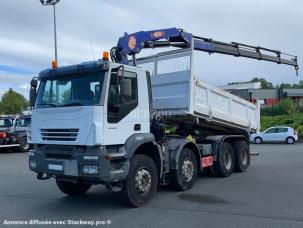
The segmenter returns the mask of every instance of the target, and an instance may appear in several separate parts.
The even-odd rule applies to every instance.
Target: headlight
[[[82,172],[85,174],[98,174],[98,166],[94,165],[84,165],[82,169]]]
[[[36,160],[34,159],[30,159],[29,162],[29,166],[34,169],[36,169],[37,165]]]
[[[98,156],[90,155],[86,155],[82,158],[85,160],[98,160]]]
[[[28,130],[26,131],[27,135],[27,140],[30,144],[31,142],[31,130]]]

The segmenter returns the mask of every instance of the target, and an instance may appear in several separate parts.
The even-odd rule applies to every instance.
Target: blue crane
[[[120,37],[117,46],[111,49],[111,58],[113,62],[117,62],[123,64],[129,64],[128,56],[132,56],[132,61],[135,66],[136,62],[136,54],[140,53],[142,49],[149,48],[167,47],[188,48],[192,48],[195,50],[206,52],[210,54],[217,53],[239,57],[244,57],[258,60],[262,60],[287,65],[294,66],[297,73],[299,69],[297,56],[284,53],[280,51],[266,48],[258,46],[254,46],[235,42],[227,43],[213,40],[213,39],[196,36],[186,32],[182,29],[174,28],[165,29],[146,31],[142,31],[130,34],[125,33],[123,37]]]

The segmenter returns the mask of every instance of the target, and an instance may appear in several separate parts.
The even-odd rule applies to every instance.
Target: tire
[[[152,199],[155,194],[157,190],[158,180],[158,171],[156,166],[153,160],[149,157],[145,155],[139,154],[132,157],[128,175],[126,179],[123,181],[122,192],[121,190],[122,197],[127,204],[134,207],[138,207],[142,206],[147,203]]]
[[[234,169],[235,161],[234,157],[234,153],[233,148],[230,143],[226,142],[223,142],[219,151],[218,158],[216,162],[214,162],[213,169],[216,177],[227,177],[231,175]]]
[[[85,184],[81,182],[75,182],[77,183],[64,181],[58,180],[56,177],[56,183],[60,191],[67,195],[72,196],[78,196],[83,195],[90,189],[91,185],[89,184]]]
[[[258,137],[254,138],[255,145],[256,144],[261,144],[263,141],[261,137]]]
[[[30,149],[30,145],[27,141],[26,137],[22,137],[19,142],[20,145],[19,148],[21,152],[28,152]]]
[[[197,178],[198,169],[197,166],[197,160],[193,151],[189,149],[185,148],[184,147],[180,154],[178,162],[179,166],[177,170],[172,170],[172,184],[177,190],[184,191],[192,188]]]
[[[294,144],[295,140],[293,137],[289,137],[286,139],[286,143],[289,144]]]
[[[236,141],[233,145],[234,152],[235,156],[235,165],[234,170],[237,172],[243,172],[249,167],[250,163],[250,152],[248,144],[243,140],[239,140],[241,141]]]

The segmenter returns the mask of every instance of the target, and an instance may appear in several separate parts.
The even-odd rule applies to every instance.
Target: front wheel
[[[27,140],[26,137],[23,137],[19,142],[20,145],[19,148],[21,152],[28,152],[30,148],[30,145]]]
[[[56,183],[60,191],[70,196],[77,196],[85,194],[90,188],[92,186],[89,184],[85,184],[81,182],[70,182],[59,180],[56,177]]]
[[[254,142],[257,144],[261,144],[263,142],[262,139],[263,138],[257,137],[254,139]]]
[[[179,190],[184,191],[192,188],[196,180],[197,176],[197,169],[198,171],[197,164],[197,160],[192,150],[185,148],[181,151],[178,162],[179,166],[177,170],[173,170],[172,173],[172,183],[175,188]]]
[[[135,207],[139,207],[145,204],[150,201],[155,194],[157,190],[158,180],[158,173],[157,168],[153,160],[149,157],[145,155],[139,154],[132,157],[128,175],[126,179],[123,182],[122,192],[122,196],[126,202],[128,204]]]

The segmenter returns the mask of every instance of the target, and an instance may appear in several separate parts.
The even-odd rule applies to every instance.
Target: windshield
[[[25,127],[29,126],[31,122],[31,118],[19,118],[17,122],[17,126],[20,127]]]
[[[0,118],[0,127],[11,127],[13,124],[13,119],[9,118]]]
[[[98,105],[100,102],[101,92],[103,84],[104,76],[104,71],[97,71],[99,72],[77,74],[66,76],[50,78],[46,78],[41,80],[39,91],[38,91],[36,107],[39,108],[62,107],[73,106],[79,106]]]

